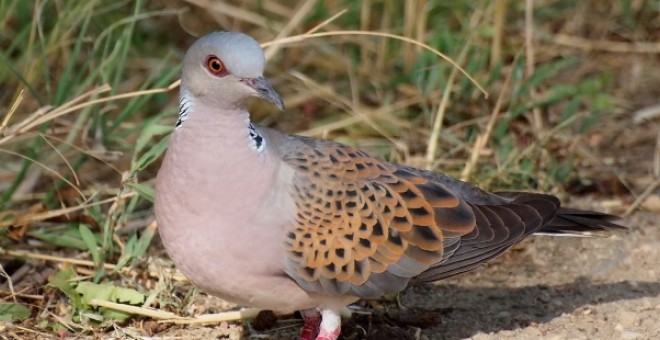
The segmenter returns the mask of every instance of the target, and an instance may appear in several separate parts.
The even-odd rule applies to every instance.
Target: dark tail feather
[[[626,227],[615,223],[620,217],[613,215],[590,211],[561,207],[553,219],[537,233],[541,234],[556,235],[594,236],[592,232],[607,231],[621,229],[629,229]]]
[[[544,226],[539,230],[533,233],[538,234],[561,236],[595,236],[599,232],[605,232],[615,230],[627,230],[628,228],[613,222],[620,219],[618,216],[592,211],[561,207],[560,206],[554,217]],[[508,198],[514,203],[523,204],[531,204],[528,202],[541,198],[556,201],[558,207],[559,203],[557,198],[549,195],[521,192],[496,192],[497,195]],[[606,232],[603,236],[607,236]]]

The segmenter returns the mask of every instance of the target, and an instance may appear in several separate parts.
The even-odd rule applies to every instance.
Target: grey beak
[[[272,103],[276,106],[283,112],[285,108],[283,101],[280,96],[272,87],[271,82],[262,76],[257,78],[245,78],[241,80],[244,83],[255,90],[259,96],[268,101]]]

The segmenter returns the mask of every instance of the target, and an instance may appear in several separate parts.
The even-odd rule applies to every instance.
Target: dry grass
[[[0,298],[27,307],[29,319],[0,327],[11,338],[48,337],[62,332],[94,336],[122,329],[93,306],[117,307],[106,301],[76,305],[60,290],[46,284],[65,268],[73,268],[76,281],[107,282],[141,291],[147,297],[139,304],[152,319],[152,308],[160,308],[166,317],[196,315],[194,290],[175,279],[158,242],[151,242],[155,232],[151,207],[153,179],[175,117],[178,65],[187,45],[206,32],[219,29],[242,30],[263,42],[269,61],[267,71],[287,104],[287,113],[273,113],[270,107],[254,102],[253,120],[290,132],[332,139],[364,148],[386,159],[448,173],[493,189],[513,188],[614,196],[614,212],[633,211],[658,192],[660,157],[655,109],[660,93],[660,10],[654,1],[620,1],[608,6],[597,0],[577,2],[559,0],[470,2],[414,1],[293,1],[264,0],[259,2],[194,0],[157,2],[92,0],[88,2],[0,0],[0,159]],[[650,152],[635,165],[617,162],[620,156],[608,153],[611,141]],[[140,328],[145,318],[136,317],[120,325]],[[638,113],[644,123],[634,125],[632,112]],[[638,129],[638,133],[619,133],[621,128]],[[127,314],[145,315],[131,306]]]

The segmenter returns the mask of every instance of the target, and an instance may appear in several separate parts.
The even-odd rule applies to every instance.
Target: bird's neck
[[[248,110],[244,107],[224,109],[197,100],[186,92],[181,91],[179,118],[176,124],[175,135],[186,135],[190,138],[203,140],[208,138],[213,145],[222,146],[236,150],[245,150],[246,145],[257,154],[263,152],[266,142],[263,135],[250,123]]]
[[[226,110],[210,107],[198,101],[189,104],[187,115],[171,135],[170,144],[163,164],[159,173],[159,183],[166,183],[169,188],[167,192],[171,199],[187,205],[205,207],[205,199],[214,203],[211,209],[233,217],[237,221],[251,215],[254,207],[237,198],[236,193],[247,193],[259,197],[268,194],[269,185],[276,176],[278,161],[274,155],[265,151],[265,140],[250,123],[247,110]],[[193,194],[188,191],[189,186],[196,188]],[[201,196],[204,202],[198,202]]]

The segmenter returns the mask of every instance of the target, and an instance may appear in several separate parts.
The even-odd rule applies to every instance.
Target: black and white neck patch
[[[251,143],[251,147],[258,152],[262,152],[265,147],[265,141],[263,137],[258,133],[252,123],[251,122],[248,126],[249,131],[249,135]]]
[[[179,104],[179,116],[174,128],[178,128],[182,126],[183,122],[187,119],[189,114],[192,110],[193,104],[193,100],[191,96],[187,95],[187,93],[181,93]]]

